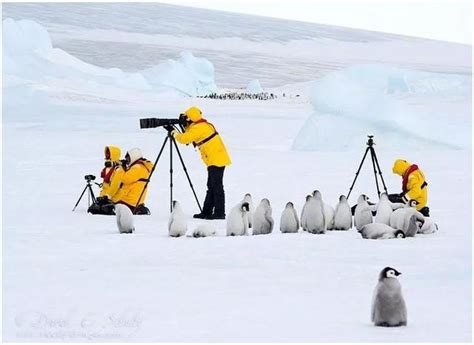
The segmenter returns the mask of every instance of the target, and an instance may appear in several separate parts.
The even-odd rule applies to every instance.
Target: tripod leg
[[[89,183],[88,186],[90,197],[92,201],[92,203],[96,203],[96,198],[93,191],[92,187]]]
[[[378,196],[380,199],[380,191],[377,174],[376,165],[374,157],[375,152],[374,151],[373,147],[370,147],[371,157],[374,173],[374,174],[376,185]]]
[[[86,184],[86,186],[82,192],[74,207],[72,211],[76,211],[75,210],[77,207],[79,203],[87,189],[88,186]]]
[[[170,168],[170,214],[173,210],[172,206],[173,202],[173,146],[174,145],[170,144]],[[174,142],[174,138],[169,134],[170,139],[173,143]]]
[[[200,204],[199,200],[197,196],[191,180],[187,170],[185,164],[178,147],[174,138],[171,139],[171,140],[175,147],[177,152],[182,166],[185,173],[190,186],[196,201],[200,211],[202,214],[202,208]]]
[[[375,149],[373,149],[373,157],[376,164],[376,166],[382,182],[382,184],[386,193],[388,194],[387,188],[383,178],[381,170],[379,164],[378,159],[375,152]]]
[[[138,200],[136,205],[135,206],[135,210],[139,205],[140,201],[149,183],[154,172],[158,162],[161,156],[165,146],[169,138],[168,136],[167,136],[164,141],[157,157],[155,161],[152,169],[150,173],[143,189]]]
[[[365,159],[369,150],[369,147],[367,147],[363,157],[357,171],[355,175],[355,177],[351,186],[348,193],[347,198],[348,199],[354,186],[361,169]]]

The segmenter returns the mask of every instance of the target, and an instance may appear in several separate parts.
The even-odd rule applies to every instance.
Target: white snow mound
[[[49,34],[43,26],[31,20],[15,20],[8,18],[3,21],[3,49],[4,73],[12,79],[21,78],[30,82],[43,83],[52,82],[56,80],[66,80],[70,86],[82,86],[87,91],[100,89],[100,87],[116,87],[120,88],[161,92],[173,91],[190,96],[202,95],[217,91],[214,68],[211,62],[203,58],[194,57],[191,52],[182,52],[178,60],[169,60],[154,67],[138,73],[124,72],[117,68],[101,68],[84,62],[57,48],[53,48]]]
[[[382,136],[387,143],[400,143],[418,149],[435,147],[453,149],[470,147],[470,127],[468,114],[455,114],[437,106],[441,99],[446,101],[470,98],[471,77],[464,75],[431,73],[418,71],[405,70],[389,66],[373,65],[358,65],[331,74],[313,83],[311,98],[314,111],[309,117],[294,140],[292,148],[295,150],[308,151],[316,150],[333,151],[360,149],[360,143],[367,134]],[[431,107],[414,110],[411,100],[415,97],[427,100]]]

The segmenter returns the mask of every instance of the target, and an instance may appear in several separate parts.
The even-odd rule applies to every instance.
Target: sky
[[[468,44],[472,44],[472,5],[471,0],[334,0],[203,0],[158,0],[158,2],[187,6],[250,14],[348,27],[435,39]]]

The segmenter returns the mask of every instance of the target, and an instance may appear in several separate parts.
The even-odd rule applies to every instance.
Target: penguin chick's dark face
[[[249,204],[250,203],[244,202],[241,207],[241,209],[242,211],[249,212]]]
[[[262,203],[269,206],[270,204],[269,200],[265,198],[261,200],[261,204]]]
[[[313,197],[311,195],[307,195],[306,197],[306,201],[308,201]]]
[[[339,201],[345,201],[346,200],[346,196],[345,195],[341,195],[339,198]]]
[[[286,208],[293,208],[294,206],[292,202],[288,202],[286,205]]]
[[[405,238],[405,235],[403,231],[401,230],[397,230],[395,233],[395,237],[398,238]]]
[[[390,267],[385,267],[381,272],[379,278],[379,280],[382,280],[388,278],[395,278],[400,275],[401,275],[401,273],[395,269]]]

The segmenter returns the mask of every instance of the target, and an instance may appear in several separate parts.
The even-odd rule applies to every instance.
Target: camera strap
[[[209,125],[213,128],[214,132],[209,136],[199,142],[195,143],[193,143],[196,148],[196,146],[198,147],[204,144],[212,139],[219,134],[216,130],[213,124],[204,119],[201,119],[197,121],[196,120],[195,124],[201,123],[205,123]]]

